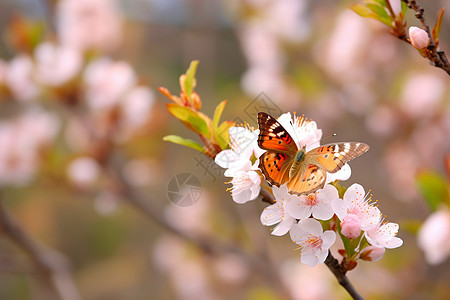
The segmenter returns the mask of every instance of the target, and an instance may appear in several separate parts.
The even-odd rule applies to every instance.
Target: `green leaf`
[[[371,1],[364,1],[367,3],[375,3],[379,5],[381,7],[386,7],[387,9],[387,6],[386,1],[388,0],[373,0]]]
[[[233,121],[224,121],[215,131],[215,137],[217,142],[221,148],[221,149],[225,149],[228,148],[229,142],[229,128],[235,125]]]
[[[215,110],[213,118],[213,127],[214,129],[218,127],[220,119],[224,109],[227,102],[227,100],[225,100],[218,104]]]
[[[193,91],[196,85],[196,80],[195,76],[197,67],[199,62],[198,60],[195,60],[191,62],[189,67],[187,71],[186,70],[186,75],[184,81],[184,90],[188,98],[189,98]]]
[[[428,204],[432,211],[435,211],[441,203],[445,203],[448,199],[448,184],[444,178],[440,175],[434,172],[430,171],[424,171],[419,173],[416,177],[416,184],[417,188]]]
[[[373,13],[370,9],[363,5],[359,4],[355,4],[351,6],[350,9],[357,13],[359,15],[363,17],[369,18],[367,17],[373,17]]]
[[[175,117],[182,121],[184,125],[193,131],[197,133],[205,135],[208,138],[210,138],[210,133],[208,128],[207,123],[199,114],[188,107],[183,106],[173,103],[167,103],[166,106],[169,112]]]
[[[403,15],[404,16],[405,16],[408,8],[406,3],[402,1],[401,2],[401,11]]]
[[[352,10],[361,16],[367,18],[372,18],[377,20],[390,27],[393,27],[392,21],[385,10],[381,7],[375,4],[368,3],[367,6],[370,6],[371,8],[365,6],[360,4],[355,4],[350,7],[351,11]],[[380,11],[383,9],[384,13]]]
[[[376,15],[372,17],[387,25],[391,27],[393,26],[392,23],[391,17],[388,14],[386,10],[382,7],[378,5],[369,3],[368,5],[367,3],[367,8],[368,8]]]
[[[162,140],[166,141],[181,145],[194,149],[203,153],[204,153],[204,149],[201,145],[196,142],[192,140],[183,138],[179,136],[173,135],[169,135],[162,138],[164,139]]]
[[[439,11],[437,15],[437,18],[436,23],[432,30],[432,35],[437,45],[439,42],[439,38],[442,22],[443,17],[445,10],[445,9],[443,6]]]

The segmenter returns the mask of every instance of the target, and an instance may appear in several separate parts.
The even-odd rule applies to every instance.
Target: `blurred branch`
[[[432,34],[431,33],[430,28],[425,19],[424,13],[424,9],[418,4],[416,0],[401,0],[411,9],[415,10],[415,17],[420,21],[423,28],[427,33],[430,39],[430,42],[427,48],[428,52],[428,57],[427,57],[434,66],[443,69],[450,76],[450,64],[446,55],[443,50],[438,50],[438,48]],[[409,43],[411,42],[405,37],[401,38],[401,39]]]
[[[139,212],[158,224],[166,230],[186,241],[195,245],[207,254],[215,256],[227,253],[232,253],[239,256],[251,267],[267,278],[268,282],[272,285],[275,290],[279,292],[283,299],[293,299],[285,287],[279,277],[278,271],[268,264],[264,258],[259,256],[253,255],[245,251],[240,247],[234,244],[218,240],[211,236],[205,237],[199,237],[188,233],[179,229],[166,220],[162,214],[163,208],[156,206],[154,199],[145,198],[136,193],[123,176],[119,170],[122,169],[118,166],[114,166],[111,171],[114,178],[117,179],[123,195],[131,206],[135,207]]]
[[[28,235],[20,225],[9,213],[0,198],[0,232],[7,236],[17,245],[29,255],[41,273],[43,274],[48,285],[52,287],[60,299],[65,300],[76,300],[81,299],[77,288],[70,273],[69,265],[65,257],[61,254],[41,244]]]

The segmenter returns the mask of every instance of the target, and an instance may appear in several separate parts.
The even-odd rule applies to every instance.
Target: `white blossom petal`
[[[296,220],[288,215],[285,215],[283,220],[273,229],[272,234],[273,235],[280,236],[284,235],[289,231],[292,226],[296,221]]]

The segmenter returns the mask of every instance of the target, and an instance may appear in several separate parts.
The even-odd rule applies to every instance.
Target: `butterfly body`
[[[274,118],[262,111],[258,115],[258,121],[260,132],[258,139],[258,144],[260,148],[267,150],[260,158],[259,166],[267,181],[273,185],[279,186],[286,183],[288,188],[289,192],[296,194],[308,194],[316,191],[325,185],[327,172],[334,173],[338,171],[350,160],[366,152],[370,147],[363,143],[342,143],[330,144],[321,146],[306,152],[306,145],[299,149],[293,139],[283,126]],[[302,125],[308,123],[303,119],[298,123]]]

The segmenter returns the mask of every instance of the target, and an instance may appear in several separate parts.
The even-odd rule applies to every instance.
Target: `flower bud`
[[[352,214],[348,214],[343,220],[341,223],[341,233],[346,237],[352,239],[359,237],[361,232],[361,224],[360,220],[356,215]]]
[[[367,261],[371,261],[375,262],[381,259],[383,256],[385,252],[385,248],[383,247],[382,247],[369,246],[363,249],[363,250],[360,254],[360,259]]]
[[[409,36],[412,46],[416,48],[417,49],[423,49],[427,47],[429,43],[430,40],[427,32],[424,30],[420,28],[413,26],[412,25],[409,29]]]

